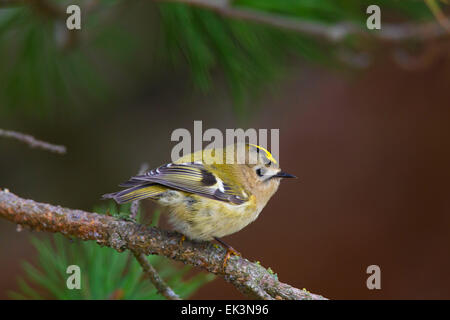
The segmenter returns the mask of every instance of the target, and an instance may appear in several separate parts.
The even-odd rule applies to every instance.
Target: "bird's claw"
[[[225,271],[228,261],[231,257],[231,255],[242,256],[240,252],[236,251],[234,248],[230,247],[226,249],[228,250],[227,251],[223,262],[223,270]]]
[[[184,235],[183,234],[179,242],[179,246],[182,246],[185,240],[186,240],[186,236]]]

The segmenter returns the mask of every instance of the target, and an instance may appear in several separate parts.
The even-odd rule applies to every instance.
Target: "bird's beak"
[[[295,176],[281,171],[279,172],[275,175],[274,176],[274,177],[283,178],[298,178]]]

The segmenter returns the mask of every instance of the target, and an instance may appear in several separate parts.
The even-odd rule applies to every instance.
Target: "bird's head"
[[[277,161],[268,150],[260,146],[252,144],[248,144],[249,157],[254,161],[249,161],[248,165],[254,172],[255,178],[262,182],[266,182],[272,179],[293,178],[297,178],[290,174],[286,173],[281,170]]]

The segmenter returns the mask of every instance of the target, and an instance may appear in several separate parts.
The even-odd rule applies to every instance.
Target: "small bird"
[[[295,176],[282,172],[277,162],[266,148],[252,144],[234,144],[221,149],[213,150],[205,149],[185,156],[172,163],[166,164],[140,175],[135,176],[119,186],[127,188],[116,193],[105,194],[102,198],[113,199],[120,204],[148,198],[169,209],[169,221],[176,231],[193,240],[209,241],[215,239],[227,248],[227,253],[224,263],[224,268],[230,255],[239,253],[220,239],[241,230],[256,219],[269,200],[277,190],[282,178],[295,178]],[[243,147],[245,156],[244,161],[238,162],[239,147]],[[230,153],[230,148],[234,148],[232,162],[227,157]],[[216,161],[215,155],[222,155],[221,161]]]

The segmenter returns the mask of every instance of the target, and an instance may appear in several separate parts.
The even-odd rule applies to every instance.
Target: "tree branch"
[[[424,0],[425,3],[433,14],[441,26],[449,32],[450,32],[450,22],[443,12],[438,3],[433,0]]]
[[[212,11],[220,15],[228,18],[249,21],[300,33],[309,36],[333,42],[338,42],[351,35],[356,35],[370,37],[378,40],[390,42],[401,42],[409,40],[420,40],[424,41],[443,37],[449,34],[443,27],[434,21],[422,23],[404,23],[400,24],[388,23],[383,23],[380,30],[370,31],[361,24],[343,22],[332,25],[328,25],[311,21],[306,21],[299,18],[293,18],[283,15],[249,8],[233,6],[230,4],[231,0],[153,0],[156,2],[170,2],[179,3]],[[33,6],[36,10],[52,18],[59,18],[65,15],[59,8],[46,0],[0,0],[0,7],[16,5],[29,4]],[[439,21],[448,20],[445,16],[441,15]]]
[[[0,194],[0,217],[33,230],[60,233],[68,237],[74,237],[84,240],[93,240],[101,245],[110,247],[119,251],[130,250],[139,254],[158,254],[184,263],[203,268],[211,273],[222,276],[243,293],[252,298],[267,299],[290,299],[311,300],[326,299],[321,296],[301,290],[280,282],[274,274],[257,263],[253,263],[241,257],[232,256],[229,260],[225,269],[223,269],[223,262],[226,252],[223,248],[215,246],[208,242],[197,242],[186,240],[180,246],[180,234],[138,224],[133,222],[120,220],[114,217],[78,210],[70,209],[20,198],[7,190],[2,190]]]
[[[57,145],[51,144],[47,142],[35,139],[33,136],[19,132],[0,129],[0,137],[12,138],[25,143],[29,145],[30,147],[34,148],[38,148],[52,152],[62,154],[66,154],[66,147],[61,145]]]
[[[171,300],[182,300],[165,282],[159,275],[155,268],[151,265],[147,259],[146,255],[142,253],[133,252],[134,255],[139,263],[143,269],[145,274],[150,280],[156,288],[158,292],[168,299]]]
[[[230,1],[223,0],[154,0],[160,2],[171,2],[182,3],[193,7],[197,7],[206,9],[228,18],[250,21],[300,33],[309,36],[335,42],[341,41],[346,37],[351,35],[370,36],[376,39],[385,41],[398,42],[414,39],[421,40],[435,39],[449,34],[441,26],[434,21],[420,24],[402,23],[404,24],[395,24],[383,23],[380,30],[376,30],[371,32],[363,26],[352,23],[340,23],[333,25],[327,25],[310,21],[305,21],[298,18],[291,18],[283,15],[272,13],[241,7],[235,7],[230,5]]]

